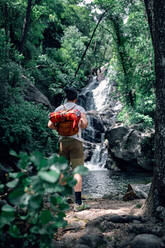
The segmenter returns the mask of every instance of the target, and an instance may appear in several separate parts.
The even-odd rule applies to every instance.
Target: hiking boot
[[[83,203],[80,205],[76,203],[74,205],[74,211],[76,212],[81,211],[86,209],[90,209],[90,206],[84,203]]]

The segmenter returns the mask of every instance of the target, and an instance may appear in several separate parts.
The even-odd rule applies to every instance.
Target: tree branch
[[[103,13],[102,13],[93,31],[90,39],[83,54],[82,55],[81,59],[75,73],[75,78],[79,70],[85,56],[87,52],[87,51],[89,48],[95,33],[100,23],[106,14],[109,9],[108,9]]]

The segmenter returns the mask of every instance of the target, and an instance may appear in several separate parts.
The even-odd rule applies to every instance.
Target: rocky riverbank
[[[130,201],[116,200],[104,199],[91,199],[86,201],[92,208],[78,212],[73,212],[73,203],[70,204],[70,210],[66,214],[66,219],[68,223],[67,227],[59,230],[58,234],[55,236],[54,247],[59,248],[158,248],[165,247],[165,226],[162,220],[153,219],[142,216],[140,209],[143,204],[145,200],[139,199],[134,200]]]

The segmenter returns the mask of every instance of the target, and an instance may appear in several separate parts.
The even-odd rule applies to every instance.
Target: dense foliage
[[[19,246],[24,248],[39,247],[43,248],[52,247],[53,238],[59,227],[64,227],[68,223],[64,220],[65,212],[69,207],[66,196],[72,194],[72,189],[76,182],[73,178],[72,174],[69,170],[67,161],[62,157],[55,155],[45,158],[40,152],[31,153],[30,156],[26,153],[22,152],[18,155],[12,152],[12,155],[17,156],[19,159],[16,172],[10,172],[8,175],[8,182],[5,184],[0,183],[0,191],[1,195],[0,204],[1,209],[0,216],[0,242],[2,248],[9,247],[15,247]],[[73,172],[73,174],[77,173],[84,174],[88,170],[83,166],[78,166]],[[59,182],[61,172],[63,176],[60,184]]]
[[[9,0],[0,2],[0,70],[1,80],[0,103],[1,108],[0,113],[0,133],[2,137],[0,144],[0,151],[2,155],[1,162],[10,161],[9,150],[11,149],[27,151],[39,150],[48,155],[53,152],[57,152],[58,147],[57,136],[56,132],[52,133],[47,127],[48,115],[49,111],[59,104],[63,98],[64,94],[63,88],[67,85],[74,85],[79,91],[87,82],[87,78],[92,68],[103,64],[104,60],[101,62],[93,56],[93,46],[90,47],[86,56],[76,76],[75,72],[78,66],[82,54],[95,26],[94,16],[91,12],[91,6],[80,5],[81,1],[57,0],[41,1],[21,0],[14,1]],[[27,95],[32,95],[27,89],[30,84],[39,89],[49,99],[50,104],[39,103],[34,99],[27,103]],[[97,42],[101,41],[101,37],[97,36],[95,43],[95,51],[97,46]],[[99,57],[99,51],[98,49],[95,57]]]
[[[144,5],[142,1],[118,0],[98,0],[94,1],[90,4],[82,4],[82,0],[30,1],[32,0],[14,1],[8,0],[0,2],[0,69],[1,81],[0,104],[1,108],[0,115],[0,134],[3,137],[0,142],[1,151],[4,161],[11,147],[18,151],[21,149],[29,152],[33,150],[39,150],[48,155],[57,150],[57,134],[50,131],[47,127],[48,114],[50,107],[32,101],[28,103],[25,90],[28,86],[29,82],[40,90],[49,99],[50,103],[54,107],[61,103],[64,95],[63,89],[67,85],[74,85],[80,91],[83,86],[88,82],[88,76],[103,65],[109,63],[112,70],[110,76],[112,80],[117,82],[118,87],[124,107],[123,112],[119,116],[119,120],[123,121],[127,119],[128,123],[142,123],[146,126],[152,127],[155,107],[154,86],[153,51]]]
[[[110,64],[112,69],[112,72],[110,76],[112,80],[116,81],[118,85],[118,89],[121,94],[121,99],[124,106],[123,110],[119,115],[119,120],[125,122],[128,124],[140,123],[145,127],[153,127],[154,121],[153,122],[155,107],[155,80],[153,50],[149,27],[145,7],[142,1],[133,1],[125,0],[117,1],[97,0],[96,3],[105,11],[108,9],[106,16],[107,23],[109,26],[109,30],[111,33],[112,56],[110,60]]]

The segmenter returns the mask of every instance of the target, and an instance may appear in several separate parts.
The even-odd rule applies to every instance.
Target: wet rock
[[[102,141],[102,133],[103,135],[105,131],[103,123],[99,115],[97,114],[91,114],[93,115],[89,114],[91,115],[87,115],[88,123],[87,129],[83,130],[82,135],[84,139],[90,142],[101,143]]]
[[[140,221],[141,219],[141,217],[139,216],[125,215],[112,215],[111,217],[110,215],[108,219],[110,219],[108,220],[114,223],[125,223],[134,222],[132,221],[136,220]]]
[[[122,170],[130,171],[133,170],[145,170],[152,171],[153,167],[154,159],[152,149],[153,151],[153,143],[154,133],[151,129],[151,131],[144,132],[137,130],[133,127],[128,127],[121,124],[115,124],[113,127],[106,131],[106,133],[105,137],[108,139],[109,143],[109,152],[111,155],[117,166]]]
[[[96,145],[92,143],[85,141],[84,144],[84,160],[86,161],[90,161],[91,157],[92,157],[93,151],[96,147]]]
[[[137,199],[138,199],[138,197],[134,191],[131,185],[129,184],[128,183],[128,188],[126,193],[123,197],[123,200],[126,201]]]
[[[108,230],[112,230],[116,228],[116,225],[113,223],[109,221],[104,220],[104,222],[103,220],[100,224],[100,229],[105,232],[110,231]]]
[[[165,236],[163,236],[162,239],[162,247],[165,247]]]
[[[105,244],[107,242],[104,239],[104,235],[101,233],[88,233],[86,234],[79,239],[76,245],[76,247],[80,247],[79,248],[83,245],[84,245],[91,248],[97,248],[101,245]]]
[[[53,242],[52,247],[55,248],[67,248],[63,242],[59,241],[57,241],[53,240]],[[87,248],[86,246],[85,248]]]
[[[165,208],[161,206],[158,206],[156,210],[157,217],[159,218],[163,221],[165,221]]]
[[[79,244],[74,247],[76,248],[88,248],[90,247],[82,244]]]
[[[132,223],[136,220],[137,221],[141,222],[142,220],[141,216],[126,215],[122,215],[112,214],[113,215],[108,214],[108,215],[101,216],[87,223],[87,227],[91,229],[97,227],[99,230],[103,230],[105,232],[109,230],[110,230],[114,229],[116,224]]]
[[[136,236],[131,243],[131,248],[160,248],[162,247],[161,242],[162,242],[160,238],[155,235],[151,234],[140,234]]]
[[[146,199],[148,195],[151,184],[150,182],[149,184],[145,185],[146,184],[136,185],[132,185],[128,184],[128,188],[126,194],[123,196],[123,200],[126,201],[137,199]]]

